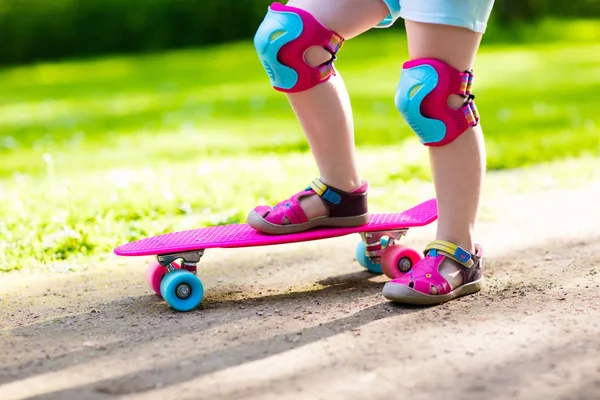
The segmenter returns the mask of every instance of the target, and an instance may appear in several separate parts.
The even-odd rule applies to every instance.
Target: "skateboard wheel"
[[[355,255],[358,263],[369,271],[373,273],[380,274],[382,273],[381,264],[372,262],[370,258],[366,254],[366,247],[364,242],[360,241],[357,246]],[[385,237],[380,240],[383,249],[388,245],[389,238]]]
[[[163,279],[160,285],[160,293],[169,306],[178,311],[184,312],[189,311],[197,307],[202,301],[204,293],[204,289],[201,281],[197,276],[186,270],[182,269],[168,272]]]
[[[146,280],[151,289],[159,296],[161,296],[160,289],[160,285],[163,278],[167,272],[167,268],[163,266],[155,259],[150,262],[148,267],[146,271]],[[181,268],[179,264],[174,262],[173,264],[177,269]]]
[[[395,245],[388,248],[383,254],[381,264],[382,272],[391,279],[399,278],[411,270],[414,265],[422,259],[422,256],[415,250],[402,245]]]

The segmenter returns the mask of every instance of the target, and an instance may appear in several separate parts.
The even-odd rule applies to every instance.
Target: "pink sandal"
[[[308,188],[279,203],[275,207],[263,206],[258,206],[248,214],[247,223],[253,228],[263,233],[270,234],[285,234],[296,233],[319,227],[346,227],[359,226],[367,223],[369,218],[367,202],[368,183],[364,181],[362,185],[350,192],[346,192],[324,184],[320,179],[315,179]],[[321,197],[328,211],[327,215],[317,217],[309,220],[300,204],[300,198],[316,195]]]
[[[431,305],[443,303],[453,299],[480,291],[483,285],[482,259],[484,250],[476,244],[476,254],[471,254],[455,244],[440,240],[436,240],[428,244],[424,252],[426,256],[415,265],[411,270],[401,277],[391,280],[384,285],[383,296],[390,300],[403,303],[421,305]],[[446,257],[457,263],[462,273],[463,283],[453,290],[448,282],[439,272],[439,267]],[[433,287],[437,288],[437,294],[430,294]]]

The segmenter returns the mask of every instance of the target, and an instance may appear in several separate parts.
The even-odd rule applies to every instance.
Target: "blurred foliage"
[[[0,0],[0,37],[2,41],[0,56],[0,64],[10,64],[28,62],[45,59],[58,59],[66,57],[80,57],[110,53],[144,52],[153,50],[203,45],[240,39],[247,37],[254,32],[262,19],[270,1],[260,0],[147,0],[139,1],[111,0]]]
[[[17,64],[43,60],[82,57],[112,53],[134,53],[206,45],[251,38],[266,13],[270,0],[147,0],[139,1],[111,0],[0,0],[0,38],[1,42],[0,65]],[[600,0],[581,0],[575,1],[553,0],[502,0],[496,2],[490,23],[491,29],[489,40],[503,28],[546,17],[600,17]],[[402,30],[404,25],[398,22],[393,29]]]
[[[600,17],[600,0],[578,0],[574,1],[558,0],[497,0],[494,5],[493,18],[495,22],[501,25],[509,25],[521,22],[529,22],[541,19],[547,17],[579,17],[596,18]]]

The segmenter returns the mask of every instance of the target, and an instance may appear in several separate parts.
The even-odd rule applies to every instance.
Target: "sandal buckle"
[[[459,246],[457,246],[456,250],[453,255],[463,263],[467,263],[471,258],[471,254]]]

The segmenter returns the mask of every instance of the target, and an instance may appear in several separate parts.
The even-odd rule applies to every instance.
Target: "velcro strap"
[[[320,196],[322,196],[324,192],[328,189],[328,187],[318,179],[314,179],[311,183],[310,187],[316,193]]]
[[[429,243],[426,247],[424,251],[426,253],[432,250],[439,252],[443,255],[450,258],[464,266],[469,268],[474,264],[471,254],[459,246],[447,241],[440,240],[436,240]]]
[[[465,115],[465,117],[467,121],[470,126],[475,126],[479,123],[480,117],[477,109],[473,100],[469,99],[462,109]]]
[[[331,53],[332,57],[331,59],[321,65],[316,67],[319,72],[321,81],[324,81],[332,75],[336,75],[336,72],[333,63],[336,59],[336,55],[344,43],[344,39],[340,36],[333,32],[331,32],[331,37],[329,41],[325,47],[325,49]]]
[[[461,78],[461,86],[458,94],[465,97],[465,103],[462,109],[464,113],[469,126],[475,126],[480,122],[480,117],[477,109],[474,103],[475,96],[471,93],[473,83],[474,75],[471,69],[470,71],[466,71],[460,74]]]
[[[329,62],[325,64],[324,64],[319,67],[316,68],[319,72],[320,76],[320,80],[323,81],[327,79],[330,75],[336,75],[335,70],[333,63]]]
[[[341,202],[341,198],[340,194],[332,190],[319,179],[314,179],[309,187],[322,198],[333,204],[338,204]]]
[[[472,71],[466,71],[462,73],[461,74],[462,81],[461,83],[461,87],[459,93],[460,94],[466,96],[470,95],[471,93],[473,83],[474,75]]]
[[[332,33],[331,31],[332,35],[329,42],[326,46],[333,55],[335,55],[340,49],[343,45],[344,43],[344,39],[340,36],[333,32]]]

